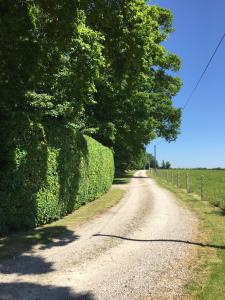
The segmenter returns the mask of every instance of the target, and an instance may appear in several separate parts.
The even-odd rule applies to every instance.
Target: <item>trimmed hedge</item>
[[[16,124],[11,130],[13,137],[17,131],[17,138],[12,139],[9,134],[5,139],[5,152],[3,151],[1,160],[0,201],[0,233],[4,233],[10,230],[15,230],[33,227],[53,221],[71,212],[87,202],[95,199],[108,190],[112,183],[114,175],[114,164],[112,151],[91,138],[83,135],[70,128],[66,128],[53,121],[44,123],[24,119],[18,130]]]

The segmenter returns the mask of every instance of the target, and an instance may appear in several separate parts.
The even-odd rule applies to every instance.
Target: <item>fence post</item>
[[[187,193],[190,193],[190,179],[189,174],[186,174],[186,187]]]
[[[178,171],[177,178],[177,187],[180,188],[180,173]]]
[[[204,192],[205,182],[203,174],[201,177],[201,199],[203,202],[204,198]]]
[[[173,170],[171,173],[171,182],[173,186]]]

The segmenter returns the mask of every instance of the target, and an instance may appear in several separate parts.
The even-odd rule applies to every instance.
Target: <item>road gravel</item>
[[[60,240],[55,241],[47,247],[40,245],[35,247],[13,259],[5,261],[0,264],[0,299],[119,299],[187,299],[184,287],[191,278],[191,269],[196,253],[196,246],[190,243],[196,239],[198,221],[196,217],[176,200],[173,194],[159,186],[153,179],[147,177],[146,171],[137,171],[129,184],[123,185],[128,191],[119,204],[109,210],[104,214],[72,230],[68,230],[68,234]]]

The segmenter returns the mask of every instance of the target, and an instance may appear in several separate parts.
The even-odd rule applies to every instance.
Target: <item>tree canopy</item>
[[[163,160],[160,168],[163,169],[170,169],[171,167],[171,163],[168,161],[164,162],[166,161]]]
[[[23,114],[30,118],[49,119],[56,119],[67,126],[72,126],[85,133],[92,136],[103,144],[114,149],[117,168],[126,168],[137,156],[141,157],[146,145],[156,137],[162,137],[169,141],[176,139],[180,126],[181,110],[173,107],[172,99],[178,92],[181,86],[181,82],[179,78],[172,76],[170,71],[178,71],[180,67],[180,60],[175,54],[169,53],[162,44],[173,30],[172,25],[172,12],[154,5],[149,5],[143,0],[48,0],[17,0],[13,1],[7,0],[0,3],[1,18],[0,22],[1,26],[0,39],[1,46],[0,57],[1,61],[0,70],[0,96],[2,128],[7,132],[10,128],[11,123],[17,114]]]

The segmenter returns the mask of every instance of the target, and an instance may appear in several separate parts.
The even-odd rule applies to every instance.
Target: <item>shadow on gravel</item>
[[[40,285],[31,283],[0,283],[0,299],[8,299],[6,300],[21,299],[25,300],[28,299],[41,299],[68,300],[72,299],[77,300],[94,300],[94,296],[90,293],[80,294],[75,294],[70,288],[66,287],[58,287],[49,285],[45,286]]]
[[[134,179],[149,179],[149,177],[147,176],[134,176],[131,174],[124,174],[120,176],[115,178],[113,182],[113,184],[125,184],[129,183],[129,182],[131,178]]]
[[[115,178],[114,177],[113,184],[125,184],[129,183],[130,179],[132,178],[132,174],[123,174],[119,176]]]
[[[133,178],[138,179],[149,179],[149,177],[147,176],[133,176]]]
[[[50,227],[41,228],[23,233],[12,235],[8,237],[4,238],[0,240],[0,257],[1,261],[0,266],[0,273],[7,274],[12,274],[14,273],[23,275],[26,274],[41,274],[50,272],[54,271],[53,267],[51,262],[45,261],[43,257],[33,254],[31,247],[38,246],[38,251],[49,249],[55,247],[61,247],[68,244],[73,242],[79,238],[79,236],[74,234],[73,230],[70,230],[63,226],[54,226]],[[1,294],[0,292],[0,300],[1,298]]]
[[[52,263],[44,261],[41,257],[38,256],[22,255],[15,261],[16,260],[9,260],[4,263],[0,265],[0,273],[5,274],[16,274],[20,275],[33,274],[43,274],[48,273],[54,271],[53,266],[52,268]],[[1,295],[0,298],[1,300]]]
[[[92,236],[97,237],[109,237],[123,240],[139,242],[159,242],[176,243],[180,243],[192,245],[204,247],[207,247],[221,249],[225,250],[225,245],[220,245],[206,244],[198,242],[185,241],[181,240],[163,239],[146,240],[138,239],[133,239],[120,236],[104,234],[95,234]]]

